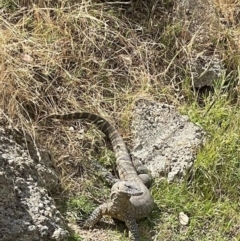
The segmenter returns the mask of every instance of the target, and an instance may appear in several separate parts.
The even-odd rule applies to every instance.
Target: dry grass
[[[1,26],[0,35],[0,108],[7,120],[7,124],[14,128],[18,128],[29,134],[36,141],[50,150],[56,162],[56,167],[61,175],[62,197],[81,191],[85,193],[99,203],[108,198],[107,191],[103,194],[98,192],[104,187],[94,175],[95,171],[90,164],[93,158],[101,158],[103,163],[111,165],[109,160],[112,154],[106,150],[104,141],[100,133],[93,128],[87,129],[78,122],[69,124],[49,123],[44,123],[39,120],[50,113],[64,113],[72,111],[86,111],[98,113],[115,122],[127,142],[130,138],[129,123],[131,116],[131,108],[137,98],[146,96],[177,105],[184,104],[184,100],[193,101],[194,94],[190,91],[189,74],[186,70],[186,50],[193,43],[181,41],[185,36],[186,31],[185,26],[173,21],[173,1],[135,1],[131,10],[129,5],[111,5],[98,1],[25,1],[1,0],[0,4],[1,8],[0,22]],[[239,63],[239,24],[238,20],[239,12],[239,3],[235,1],[219,1],[216,4],[227,22],[225,31],[218,43],[223,45],[226,50],[221,53],[229,69],[229,79],[239,75],[235,68]],[[86,180],[88,175],[91,181],[80,182]]]
[[[56,144],[52,145],[54,136],[62,137],[64,143],[70,144],[68,154],[81,158],[80,150],[72,151],[79,138],[75,133],[69,135],[67,126],[64,130],[53,130],[59,133],[43,133],[39,136],[36,131],[42,129],[42,125],[38,122],[40,118],[54,112],[63,113],[76,110],[83,111],[96,112],[115,121],[117,125],[124,127],[123,134],[127,139],[131,107],[134,100],[140,96],[151,95],[164,99],[172,99],[163,92],[168,93],[170,89],[168,85],[164,85],[168,72],[159,72],[164,66],[162,59],[167,50],[162,47],[149,33],[133,20],[129,21],[126,10],[119,13],[119,9],[105,4],[84,1],[80,4],[63,4],[57,8],[51,7],[39,7],[36,2],[31,8],[24,8],[21,1],[21,8],[14,4],[14,11],[4,11],[0,18],[2,29],[0,36],[1,49],[0,58],[1,77],[0,82],[1,93],[0,100],[0,106],[12,126],[22,129],[27,132],[35,138],[44,136],[44,142],[55,148]],[[58,151],[57,155],[66,156],[66,148],[62,153]],[[144,24],[149,26],[148,18]],[[166,66],[169,60],[165,59]]]
[[[240,39],[240,20],[239,22],[240,16],[240,5],[239,1],[235,0],[216,0],[214,1],[219,11],[221,17],[220,18],[221,23],[226,27],[226,31],[224,35],[223,36],[225,39],[225,43],[227,46],[228,58],[226,59],[230,60],[230,64],[235,63],[234,67],[237,67],[239,64]]]

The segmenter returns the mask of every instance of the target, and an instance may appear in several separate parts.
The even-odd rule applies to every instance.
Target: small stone
[[[180,212],[179,215],[179,222],[183,225],[185,226],[188,225],[189,221],[189,217],[183,212]]]

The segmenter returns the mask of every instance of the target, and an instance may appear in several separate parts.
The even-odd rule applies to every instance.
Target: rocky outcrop
[[[53,170],[48,166],[47,166],[44,158],[39,161],[33,160],[25,150],[13,140],[11,135],[7,133],[4,129],[0,128],[0,205],[0,241],[62,241],[67,240],[68,234],[62,217],[60,213],[57,209],[52,198],[48,194],[46,187],[56,185],[58,179]]]

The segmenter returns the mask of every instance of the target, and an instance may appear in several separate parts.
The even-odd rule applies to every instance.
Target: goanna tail
[[[132,178],[137,175],[126,146],[121,136],[115,127],[109,122],[105,119],[95,114],[84,112],[74,112],[76,113],[62,114],[63,115],[57,114],[53,114],[47,117],[48,118],[54,119],[71,120],[77,119],[86,120],[91,123],[95,125],[110,139],[116,158],[116,160],[117,168],[120,179],[125,180]]]

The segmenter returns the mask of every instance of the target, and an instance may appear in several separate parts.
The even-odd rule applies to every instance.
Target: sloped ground
[[[84,127],[81,122],[67,123],[54,122],[48,123],[39,120],[53,112],[61,113],[84,110],[100,114],[115,122],[127,143],[131,146],[130,121],[132,117],[132,108],[136,99],[140,97],[150,96],[156,100],[175,105],[193,121],[202,125],[208,134],[209,140],[205,148],[199,155],[191,173],[183,184],[169,184],[156,180],[152,188],[156,203],[156,208],[148,220],[141,222],[140,227],[143,239],[149,240],[149,234],[157,240],[198,240],[238,240],[239,220],[239,162],[238,158],[239,114],[238,82],[239,74],[237,67],[239,63],[238,24],[238,1],[220,1],[216,3],[221,15],[220,19],[225,27],[220,36],[212,42],[213,54],[217,44],[222,46],[221,56],[226,68],[226,74],[216,81],[214,91],[202,96],[191,88],[192,79],[189,69],[185,64],[188,56],[183,54],[191,50],[193,39],[186,42],[180,40],[186,36],[186,27],[174,19],[174,1],[135,1],[132,8],[128,5],[110,4],[99,1],[36,1],[34,5],[29,1],[20,1],[2,0],[1,4],[0,57],[0,108],[7,121],[8,126],[18,128],[29,134],[35,142],[48,148],[52,155],[60,177],[61,188],[52,193],[63,211],[71,217],[71,213],[80,210],[82,216],[87,216],[96,205],[107,200],[109,191],[96,175],[96,171],[90,164],[97,159],[108,168],[112,167],[112,153],[106,149],[105,141],[97,130],[92,127]],[[124,227],[117,232],[111,225],[96,234],[97,240],[124,240]],[[191,220],[189,226],[180,226],[177,214],[182,211],[186,212]]]

